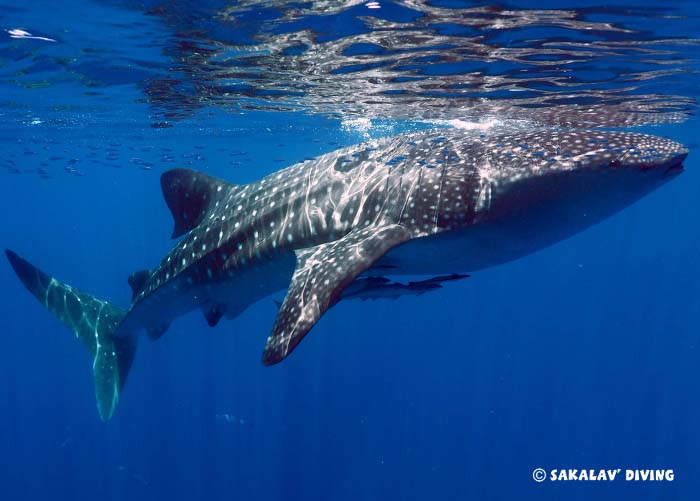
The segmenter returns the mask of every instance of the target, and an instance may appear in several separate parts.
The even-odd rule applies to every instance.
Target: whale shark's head
[[[517,257],[560,240],[600,221],[631,204],[679,174],[688,151],[682,144],[663,138],[644,134],[600,131],[545,131],[492,138],[486,141],[481,161],[477,163],[478,183],[475,224],[484,227],[486,234],[495,236],[499,241],[488,243],[493,246],[508,245],[511,256],[503,256],[503,260]],[[501,241],[502,236],[509,240]]]
[[[671,140],[656,136],[636,133],[614,132],[562,132],[559,136],[560,161],[556,163],[565,170],[572,169],[579,172],[591,170],[598,171],[602,170],[637,173],[648,173],[650,178],[661,176],[662,178],[682,171],[682,163],[689,151],[681,144]]]
[[[487,192],[480,194],[483,201],[482,214],[487,220],[552,204],[570,206],[572,210],[590,211],[599,208],[601,217],[620,209],[679,174],[683,169],[683,162],[689,152],[683,145],[667,139],[646,134],[598,131],[546,131],[493,138],[486,143],[482,162],[477,169],[481,184]]]
[[[484,144],[486,151],[486,168],[498,171],[497,177],[506,182],[556,173],[572,172],[576,173],[633,172],[665,175],[680,172],[680,167],[688,152],[684,146],[672,140],[646,134],[602,131],[545,131],[533,133],[492,138]]]

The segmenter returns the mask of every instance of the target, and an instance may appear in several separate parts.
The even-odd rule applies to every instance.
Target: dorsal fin
[[[165,200],[173,216],[175,222],[172,238],[176,238],[188,232],[200,224],[205,216],[214,205],[216,201],[224,195],[228,195],[237,186],[220,179],[212,177],[202,173],[187,169],[173,169],[163,173],[161,177],[161,186]]]
[[[149,270],[140,270],[131,274],[128,278],[128,282],[132,290],[132,301],[143,289],[145,283],[151,274]]]

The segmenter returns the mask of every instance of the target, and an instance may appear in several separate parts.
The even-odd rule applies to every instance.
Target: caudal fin
[[[112,336],[124,318],[125,312],[111,304],[75,289],[49,276],[10,250],[6,250],[7,258],[19,278],[31,293],[52,313],[74,332],[76,336],[88,350],[93,359],[93,370],[98,411],[103,421],[109,420],[113,414],[133,359],[136,347],[136,338],[132,336],[116,338]]]

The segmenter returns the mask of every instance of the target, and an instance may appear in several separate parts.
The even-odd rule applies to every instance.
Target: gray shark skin
[[[133,291],[132,303],[126,312],[52,279],[9,250],[6,254],[20,279],[42,304],[74,330],[93,356],[98,409],[103,420],[111,418],[135,351],[135,334],[144,329],[153,340],[163,335],[174,318],[200,308],[211,327],[223,317],[234,318],[252,303],[281,290],[288,289],[263,352],[263,364],[276,364],[288,355],[328,309],[342,299],[390,297],[423,293],[440,287],[441,282],[466,277],[460,274],[511,261],[568,237],[614,214],[680,173],[688,150],[676,142],[644,134],[597,131],[541,131],[505,135],[479,136],[462,131],[445,129],[396,136],[341,149],[284,169],[248,185],[236,185],[193,171],[175,168],[161,176],[162,193],[175,221],[172,238],[182,237],[154,270],[133,273],[128,279]],[[403,274],[441,276],[407,284],[386,281],[382,276]]]

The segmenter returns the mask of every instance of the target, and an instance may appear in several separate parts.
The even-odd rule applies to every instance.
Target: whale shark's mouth
[[[688,153],[687,152],[677,156],[677,157],[673,159],[665,169],[663,175],[664,177],[671,176],[675,176],[681,173],[685,170],[683,163],[686,158]]]

